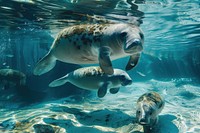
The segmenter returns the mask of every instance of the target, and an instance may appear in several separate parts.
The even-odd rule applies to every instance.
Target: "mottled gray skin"
[[[137,102],[136,117],[138,123],[143,126],[145,132],[148,132],[157,124],[158,120],[158,116],[160,112],[161,112],[164,107],[165,102],[164,101],[164,100],[158,93],[154,92],[150,92],[143,94],[138,100]]]
[[[110,89],[110,93],[114,94],[118,92],[120,87],[132,84],[132,80],[128,74],[124,71],[119,69],[114,69],[114,73],[112,75],[108,75],[104,73],[100,67],[93,66],[91,67],[87,67],[78,69],[56,80],[55,80],[48,85],[51,87],[61,86],[67,82],[69,82],[78,87],[83,89],[90,90],[97,90],[98,92],[98,97],[100,97],[100,98],[105,96],[107,92],[107,89]]]
[[[26,75],[23,73],[19,71],[11,69],[0,69],[0,83],[1,87],[5,87],[5,90],[7,87],[11,87],[25,85],[26,81]]]
[[[129,70],[135,67],[138,62],[143,46],[144,40],[144,36],[142,32],[138,26],[127,24],[97,24],[93,25],[87,24],[89,25],[79,25],[73,26],[66,28],[60,32],[54,41],[51,48],[47,54],[43,59],[39,61],[35,68],[33,73],[36,75],[40,75],[45,73],[53,69],[55,65],[57,60],[68,63],[79,64],[92,64],[99,63],[102,70],[107,74],[113,74],[112,61],[123,57],[130,56],[129,62],[126,67],[126,70]]]

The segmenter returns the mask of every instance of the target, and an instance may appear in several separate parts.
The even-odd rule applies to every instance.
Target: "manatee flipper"
[[[49,53],[39,61],[36,66],[33,72],[34,75],[41,75],[49,71],[54,68],[54,67],[56,64],[56,58],[50,53]]]
[[[68,80],[69,74],[68,74],[64,76],[51,82],[49,85],[49,87],[55,87],[63,85],[67,82],[68,82]]]
[[[105,96],[106,95],[109,83],[105,83],[99,88],[97,94],[98,92],[98,97],[101,98]]]
[[[136,66],[138,62],[140,57],[140,53],[136,53],[138,54],[131,55],[129,59],[128,63],[125,69],[126,69],[126,71],[130,70]]]
[[[119,90],[121,88],[117,87],[119,88],[112,88],[109,90],[111,94],[116,94]]]
[[[110,54],[111,52],[109,47],[103,46],[105,47],[101,47],[99,51],[99,63],[101,68],[106,74],[110,74],[110,75],[114,73],[113,66],[112,68],[112,63],[110,58]]]

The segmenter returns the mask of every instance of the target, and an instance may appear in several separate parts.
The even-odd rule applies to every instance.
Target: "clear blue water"
[[[8,68],[18,70],[26,74],[26,86],[22,88],[1,86],[0,91],[0,132],[40,132],[36,129],[42,130],[42,127],[37,128],[37,124],[42,124],[52,126],[43,128],[48,132],[54,130],[54,132],[66,132],[70,133],[85,132],[113,132],[122,133],[143,132],[141,127],[135,121],[136,100],[144,93],[150,91],[155,91],[162,95],[165,99],[166,103],[164,108],[160,115],[159,125],[155,132],[168,133],[196,133],[200,132],[200,106],[199,102],[200,98],[200,0],[132,0],[63,0],[57,1],[43,0],[0,0],[0,69]],[[68,26],[79,24],[102,24],[111,22],[118,23],[139,23],[145,37],[145,42],[143,52],[137,67],[127,73],[133,78],[133,84],[127,87],[123,87],[116,95],[107,94],[104,98],[100,99],[96,96],[96,92],[92,92],[80,89],[68,83],[58,88],[49,88],[48,84],[52,81],[82,66],[58,62],[55,68],[51,71],[41,76],[33,76],[33,70],[36,64],[48,51],[55,37],[59,31]],[[128,59],[124,58],[113,61],[113,67],[123,69]],[[10,125],[5,126],[6,119]]]

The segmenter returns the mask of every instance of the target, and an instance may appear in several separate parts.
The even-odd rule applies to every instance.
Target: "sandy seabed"
[[[15,110],[0,109],[0,132],[11,133],[139,133],[143,132],[142,126],[138,125],[135,120],[136,100],[144,93],[151,91],[155,91],[162,95],[165,99],[165,106],[159,117],[159,122],[152,132],[155,133],[196,133],[200,132],[200,86],[186,83],[179,83],[171,81],[164,81],[151,80],[144,82],[138,82],[126,87],[120,89],[120,92],[113,94],[108,93],[104,98],[100,99],[96,97],[96,92],[92,92],[93,97],[87,98],[80,95],[72,96],[62,99],[45,103],[37,104]]]

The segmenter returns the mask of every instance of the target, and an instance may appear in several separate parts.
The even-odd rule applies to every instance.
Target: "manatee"
[[[76,69],[78,70],[73,71],[62,77],[53,81],[48,85],[51,87],[55,87],[63,85],[67,82],[69,82],[74,85],[80,88],[88,90],[97,90],[98,94],[98,97],[101,98],[105,96],[109,88],[110,93],[115,94],[118,92],[121,86],[126,86],[131,84],[132,82],[132,80],[128,74],[124,71],[120,69],[114,69],[114,73],[111,75],[109,75],[105,74],[101,68],[97,66],[90,66],[92,67],[87,67]]]
[[[1,87],[3,87],[5,89],[11,87],[18,86],[22,86],[26,84],[26,75],[23,73],[19,71],[11,69],[0,69],[0,83]]]
[[[148,92],[144,94],[137,100],[136,118],[138,123],[143,126],[145,132],[149,132],[157,123],[158,121],[158,117],[159,113],[163,110],[165,102],[164,101],[164,100],[158,93],[154,92]]]
[[[79,64],[79,65],[84,64],[99,64],[102,70],[107,74],[113,74],[114,71],[112,65],[112,61],[121,58],[129,56],[130,57],[125,69],[128,71],[136,66],[140,57],[143,48],[144,38],[143,32],[141,30],[138,26],[129,24],[120,23],[118,24],[93,24],[77,25],[65,28],[58,34],[53,43],[48,53],[37,63],[33,72],[34,75],[41,75],[53,69],[56,64],[56,60],[58,60],[66,63]]]

